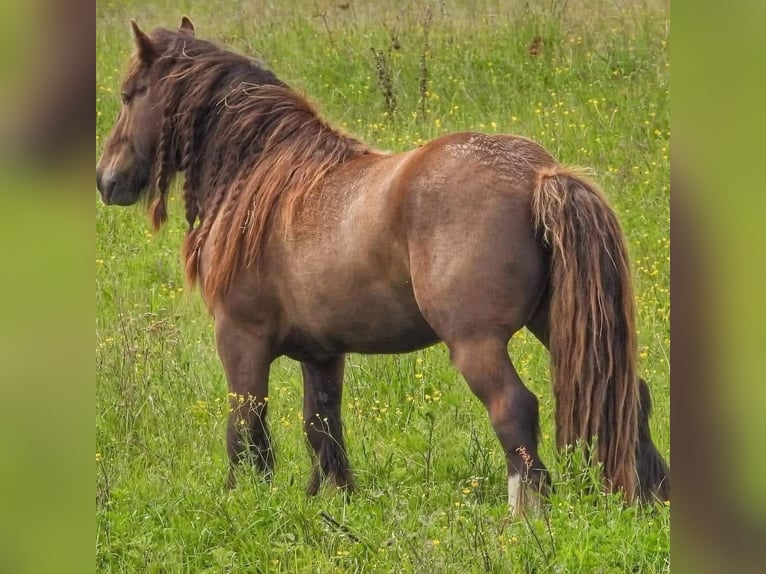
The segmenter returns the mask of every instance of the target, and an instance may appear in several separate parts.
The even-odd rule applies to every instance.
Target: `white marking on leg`
[[[512,515],[517,513],[520,494],[521,481],[519,474],[508,476],[508,500],[509,510]]]

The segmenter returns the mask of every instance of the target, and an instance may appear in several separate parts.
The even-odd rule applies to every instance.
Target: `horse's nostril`
[[[110,170],[97,170],[96,175],[96,182],[97,188],[101,195],[102,199],[105,204],[111,204],[111,196],[116,183],[116,179],[113,176]]]

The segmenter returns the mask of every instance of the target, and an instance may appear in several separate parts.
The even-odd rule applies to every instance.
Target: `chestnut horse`
[[[560,164],[538,144],[519,136],[460,133],[440,137],[412,151],[391,154],[377,151],[326,124],[307,101],[256,61],[195,37],[193,24],[185,17],[177,30],[157,29],[147,35],[132,21],[136,49],[122,87],[122,106],[97,167],[97,187],[105,204],[129,205],[147,197],[155,228],[167,219],[166,203],[170,180],[183,171],[185,212],[189,227],[183,248],[187,281],[198,286],[214,319],[217,349],[227,376],[232,406],[228,424],[229,485],[234,486],[236,464],[247,460],[268,474],[275,465],[266,420],[270,363],[281,354],[300,361],[304,380],[304,424],[314,463],[308,491],[315,494],[325,480],[342,489],[353,489],[341,423],[341,402],[345,353],[401,353],[445,342],[452,361],[486,408],[507,460],[509,506],[515,511],[535,501],[526,492],[547,493],[551,479],[538,454],[538,399],[524,385],[506,352],[511,336],[525,326],[550,350],[558,446],[588,444],[602,464],[605,487],[623,492],[627,500],[669,498],[669,473],[649,434],[650,392],[636,372],[636,336],[633,295],[625,242],[617,218],[594,183]]]

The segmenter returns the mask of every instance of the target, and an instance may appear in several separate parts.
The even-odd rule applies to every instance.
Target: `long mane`
[[[202,288],[209,303],[227,291],[236,273],[243,267],[256,265],[274,223],[291,224],[305,197],[313,191],[330,170],[352,157],[375,152],[359,141],[331,127],[320,118],[312,105],[256,61],[183,33],[161,29],[153,32],[152,37],[164,50],[152,67],[153,85],[164,111],[155,167],[156,197],[152,205],[152,217],[156,227],[166,219],[164,201],[170,181],[176,172],[185,171],[184,195],[186,215],[189,226],[183,249],[187,281],[193,285],[199,278],[199,255],[208,240],[214,221],[218,220],[221,231],[212,245],[211,265]]]

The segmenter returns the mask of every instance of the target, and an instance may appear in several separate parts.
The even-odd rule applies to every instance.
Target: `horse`
[[[559,164],[542,146],[525,137],[468,132],[445,135],[407,152],[389,153],[375,149],[324,121],[309,101],[280,80],[259,61],[196,37],[194,25],[184,16],[178,29],[158,28],[147,34],[131,21],[135,49],[122,84],[122,105],[97,165],[96,184],[104,204],[127,206],[145,198],[153,227],[158,228],[168,219],[166,204],[171,181],[181,172],[187,229],[182,250],[187,283],[197,287],[214,321],[216,347],[227,378],[231,408],[227,425],[228,487],[236,486],[236,469],[247,462],[270,477],[275,464],[267,420],[270,363],[282,355],[300,362],[304,385],[303,422],[313,466],[307,492],[313,495],[325,484],[350,493],[355,487],[345,447],[341,410],[345,353],[387,354],[409,352],[445,342],[452,362],[485,407],[506,459],[509,509],[515,514],[536,506],[550,493],[552,477],[538,454],[539,424],[538,399],[521,381],[507,350],[512,335],[525,327],[550,351],[557,448],[582,444],[602,467],[603,488],[623,494],[626,503],[670,498],[669,469],[652,441],[648,422],[652,406],[648,384],[637,375],[635,312],[626,243],[617,217],[597,185],[579,171]]]

